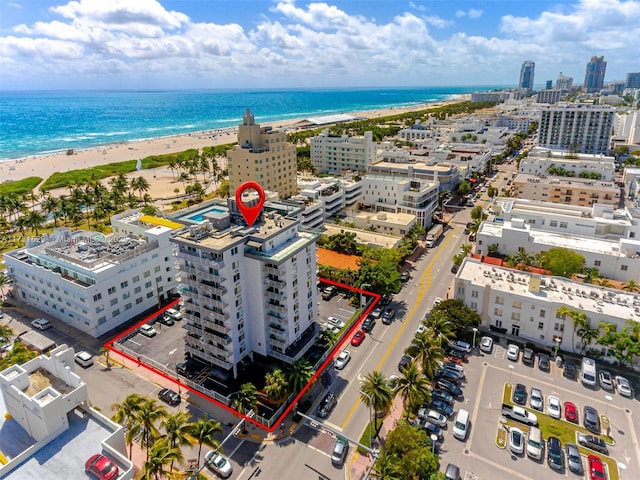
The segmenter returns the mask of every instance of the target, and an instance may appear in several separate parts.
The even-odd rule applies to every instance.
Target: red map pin
[[[263,188],[257,183],[253,181],[248,181],[241,184],[237,189],[235,195],[236,204],[243,217],[249,226],[252,226],[258,217],[261,211],[265,201],[265,194]],[[242,201],[242,196],[245,191],[253,189],[259,194],[259,200],[256,206],[247,206]]]

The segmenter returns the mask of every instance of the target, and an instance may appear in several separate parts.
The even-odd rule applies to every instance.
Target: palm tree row
[[[158,479],[162,476],[173,477],[174,462],[183,461],[182,447],[198,444],[198,463],[199,465],[203,443],[215,449],[220,446],[214,436],[223,432],[222,426],[217,420],[203,416],[194,422],[189,412],[178,412],[170,414],[153,399],[148,399],[134,393],[129,395],[120,403],[112,406],[114,413],[112,419],[126,428],[125,439],[129,447],[129,457],[131,458],[134,439],[140,435],[140,446],[145,449],[146,459],[143,465],[143,471],[142,480]]]
[[[191,157],[183,156],[179,157],[169,163],[168,167],[171,171],[175,180],[182,182],[186,189],[186,182],[190,181],[195,182],[198,174],[202,174],[202,183],[206,182],[207,176],[215,181],[220,182],[224,176],[224,172],[220,167],[217,160],[217,154],[214,150],[208,149]]]

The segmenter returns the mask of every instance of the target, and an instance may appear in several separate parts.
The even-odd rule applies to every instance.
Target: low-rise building
[[[365,229],[377,232],[400,236],[405,236],[411,229],[416,222],[416,217],[410,214],[400,213],[378,212],[379,213],[360,212],[353,217],[353,222],[356,228]]]
[[[599,203],[617,206],[620,201],[620,189],[615,183],[589,179],[560,177],[550,177],[520,173],[513,180],[513,194],[519,198],[549,202],[561,204],[588,206]]]
[[[569,154],[563,151],[557,151],[538,147],[534,147],[527,156],[520,160],[519,171],[521,173],[536,175],[544,175],[564,177],[571,175],[578,178],[592,174],[596,174],[599,176],[598,180],[609,182],[614,181],[615,167],[615,158],[599,154]]]

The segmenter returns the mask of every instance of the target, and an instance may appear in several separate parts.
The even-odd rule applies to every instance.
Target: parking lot
[[[465,442],[461,442],[452,437],[450,427],[445,433],[441,450],[441,464],[454,463],[460,466],[465,478],[514,478],[531,479],[563,477],[579,477],[565,467],[560,473],[549,467],[545,449],[542,461],[534,461],[525,455],[514,455],[509,449],[508,442],[505,448],[499,448],[496,443],[498,429],[505,429],[502,410],[504,384],[525,384],[529,395],[532,387],[539,388],[543,394],[544,406],[543,412],[534,411],[539,419],[547,413],[547,399],[549,395],[557,396],[562,404],[567,401],[573,402],[578,408],[579,430],[583,425],[583,407],[589,405],[597,410],[606,427],[606,416],[611,426],[610,433],[614,444],[608,446],[609,454],[614,460],[611,464],[618,467],[618,472],[608,472],[607,478],[638,478],[635,474],[640,468],[640,452],[637,433],[639,429],[637,400],[623,397],[614,392],[587,389],[580,382],[562,377],[562,369],[552,362],[549,371],[540,371],[536,363],[533,367],[524,365],[521,360],[522,352],[517,363],[509,360],[505,356],[506,349],[504,345],[494,345],[491,354],[475,352],[464,365],[467,381],[464,385],[465,401],[456,403],[453,417],[460,408],[466,408],[471,414],[471,425],[470,434]],[[589,469],[584,454],[582,458],[585,472]],[[605,455],[595,452],[588,452],[604,459]],[[529,408],[529,396],[525,407]],[[588,451],[580,448],[582,454]]]

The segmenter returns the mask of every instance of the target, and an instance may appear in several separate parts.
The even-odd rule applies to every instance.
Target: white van
[[[597,382],[597,378],[596,365],[595,360],[584,356],[582,363],[581,374],[581,380],[584,386],[591,388],[595,388]]]
[[[541,432],[539,428],[535,427],[530,427],[527,445],[526,450],[529,457],[539,460],[542,458],[542,454],[543,444]]]
[[[453,427],[453,436],[458,439],[464,441],[467,437],[469,426],[469,412],[463,409],[461,409],[458,413],[455,419]]]

